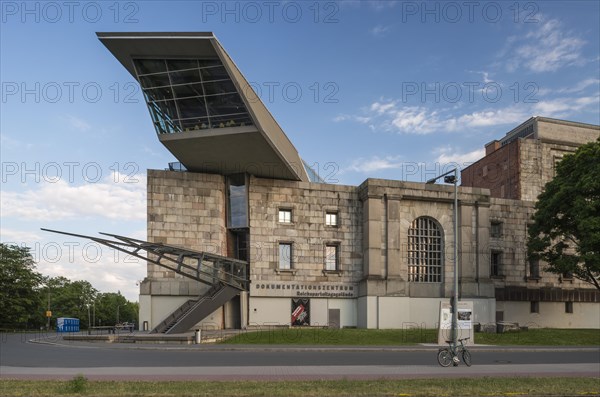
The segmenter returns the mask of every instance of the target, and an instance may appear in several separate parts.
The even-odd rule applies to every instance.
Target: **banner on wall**
[[[301,298],[299,299],[292,299],[292,307],[291,322],[292,326],[310,326],[310,299],[305,299]]]

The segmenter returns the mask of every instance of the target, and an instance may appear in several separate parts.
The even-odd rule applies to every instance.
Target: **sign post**
[[[465,344],[474,344],[473,317],[473,301],[459,301],[457,307],[457,315],[456,325],[457,339],[469,337],[470,339],[465,342]],[[452,340],[452,316],[450,303],[444,302],[440,302],[440,313],[439,320],[438,343],[440,345],[446,345],[448,341]]]

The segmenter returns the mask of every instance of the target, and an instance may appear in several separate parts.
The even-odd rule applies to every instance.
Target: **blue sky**
[[[102,291],[119,290],[130,299],[137,300],[136,282],[145,277],[145,265],[81,240],[58,237],[38,230],[43,227],[93,235],[100,231],[145,238],[145,170],[164,168],[174,159],[158,141],[140,91],[134,80],[95,37],[98,31],[213,31],[303,156],[329,183],[358,184],[370,177],[423,181],[457,164],[465,166],[483,156],[483,146],[534,115],[600,124],[600,3],[596,1],[478,2],[349,1],[339,2],[229,2],[155,1],[37,2],[3,1],[0,29],[1,115],[1,241],[31,246],[40,272],[87,280]]]

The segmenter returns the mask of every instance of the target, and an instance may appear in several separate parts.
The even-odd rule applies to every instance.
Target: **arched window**
[[[440,227],[433,219],[426,217],[419,217],[414,220],[410,226],[408,232],[408,280],[411,282],[436,283],[442,282],[443,251],[442,240],[442,232]]]

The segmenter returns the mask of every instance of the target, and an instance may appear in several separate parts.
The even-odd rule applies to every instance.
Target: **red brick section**
[[[461,171],[461,186],[484,188],[490,189],[491,197],[509,199],[520,199],[519,162],[519,154],[520,150],[519,141],[516,140],[508,144],[499,148]]]

